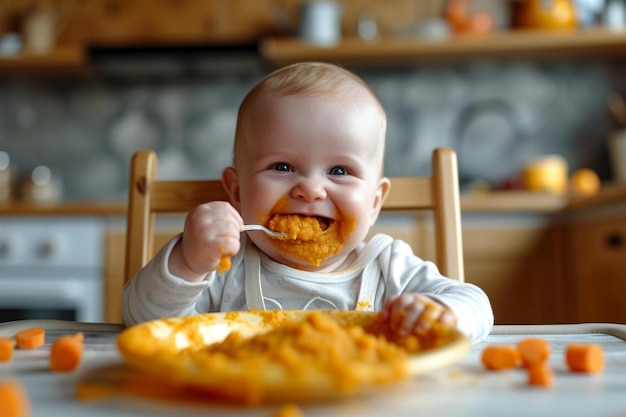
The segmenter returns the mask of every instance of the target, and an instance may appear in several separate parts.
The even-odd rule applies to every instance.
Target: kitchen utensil
[[[214,368],[191,352],[201,352],[209,345],[222,341],[232,332],[237,332],[240,337],[249,338],[269,331],[287,323],[302,320],[311,312],[297,310],[249,311],[218,313],[208,313],[192,316],[154,320],[136,325],[125,330],[117,337],[118,349],[128,365],[134,369],[155,377],[165,385],[169,380],[181,387],[192,387],[198,392],[209,393],[238,402],[247,398],[247,389],[262,390],[264,402],[326,400],[343,398],[359,394],[379,392],[383,388],[380,381],[373,377],[378,369],[387,365],[383,362],[363,362],[358,364],[358,380],[355,388],[347,390],[336,389],[337,375],[309,367],[295,378],[288,371],[290,356],[285,356],[285,360],[265,367],[264,372],[242,366],[234,359],[227,367],[221,361]],[[468,338],[459,332],[455,331],[434,347],[410,355],[405,366],[408,374],[413,375],[424,373],[453,363],[462,357],[469,349],[471,344]],[[373,322],[379,315],[375,312],[353,311],[324,311],[341,325],[366,325]],[[211,370],[201,369],[208,366]]]
[[[611,133],[608,142],[608,147],[611,166],[613,173],[614,180],[621,183],[626,182],[626,129],[621,129]]]
[[[301,9],[299,35],[302,40],[321,46],[328,47],[333,46],[341,40],[341,23],[343,11],[343,5],[333,0],[312,0],[302,4]]]
[[[613,122],[618,129],[626,128],[626,103],[624,99],[620,94],[614,93],[609,99],[608,104],[608,108]]]
[[[286,237],[288,233],[281,233],[273,231],[261,225],[256,225],[253,224],[249,225],[244,225],[242,229],[242,231],[261,231],[270,236],[275,238],[279,238]]]

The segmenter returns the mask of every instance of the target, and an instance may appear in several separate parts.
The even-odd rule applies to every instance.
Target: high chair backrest
[[[172,213],[184,214],[199,204],[216,200],[229,200],[228,196],[222,185],[220,180],[201,180],[167,181],[157,180],[157,156],[154,151],[144,150],[136,153],[131,159],[127,221],[126,252],[124,282],[130,280],[135,273],[147,263],[154,253],[154,238],[155,218],[157,214]],[[434,215],[434,231],[436,246],[436,257],[435,262],[443,275],[460,281],[464,280],[459,191],[456,154],[451,148],[438,148],[433,151],[432,160],[432,175],[427,177],[391,177],[391,188],[383,207],[383,211],[395,211],[432,210]]]

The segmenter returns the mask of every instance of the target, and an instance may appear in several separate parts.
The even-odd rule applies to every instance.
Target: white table
[[[481,416],[604,416],[611,417],[626,416],[626,325],[606,324],[580,324],[582,325],[497,326],[485,342],[473,346],[470,352],[455,364],[417,377],[406,383],[367,398],[355,398],[330,404],[300,405],[306,417],[361,416],[379,417],[384,416]],[[0,336],[13,336],[18,329],[39,325],[47,329],[46,346],[32,351],[16,351],[12,361],[0,364],[0,379],[16,378],[26,390],[32,405],[32,417],[96,417],[113,415],[123,417],[150,416],[254,416],[271,417],[280,405],[257,408],[232,407],[212,404],[179,404],[166,401],[128,396],[110,396],[100,401],[85,402],[76,400],[74,395],[76,384],[98,369],[122,366],[122,360],[115,348],[115,338],[121,326],[51,321],[26,321],[0,325]],[[556,386],[550,389],[528,387],[526,383],[526,373],[522,370],[495,372],[486,371],[480,363],[480,353],[487,343],[516,343],[521,337],[538,336],[548,339],[552,343],[553,351],[550,361],[556,376]],[[67,374],[56,374],[48,371],[48,357],[50,342],[59,334],[82,330],[85,335],[85,355],[78,371]],[[604,347],[607,362],[605,371],[598,375],[576,374],[569,372],[564,362],[564,346],[571,341],[599,343]]]

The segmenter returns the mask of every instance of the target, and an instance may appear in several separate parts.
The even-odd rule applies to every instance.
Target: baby
[[[457,327],[475,342],[485,338],[493,326],[493,314],[487,295],[478,287],[441,276],[434,264],[416,257],[406,243],[381,234],[365,242],[370,227],[375,223],[391,184],[382,174],[386,127],[386,114],[380,102],[364,81],[352,73],[335,65],[320,63],[299,63],[278,70],[267,76],[248,93],[239,109],[234,148],[234,166],[223,170],[222,180],[231,202],[211,202],[198,206],[187,215],[182,233],[166,245],[123,289],[123,317],[127,325],[157,318],[223,311],[258,309],[361,309],[377,311],[399,335],[426,334],[435,322]],[[272,238],[261,232],[240,233],[244,224],[262,224],[289,234],[284,238]]]

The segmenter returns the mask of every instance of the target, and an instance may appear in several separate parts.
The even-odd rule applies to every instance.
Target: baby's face
[[[276,261],[303,269],[331,271],[344,265],[348,255],[364,238],[376,218],[387,187],[387,180],[381,178],[383,125],[376,107],[368,102],[355,103],[341,99],[339,95],[324,94],[319,96],[291,96],[276,98],[263,98],[255,107],[240,137],[236,167],[239,185],[240,211],[245,222],[266,224],[272,214],[297,214],[323,218],[330,223],[350,220],[350,234],[345,238],[341,251],[324,260],[319,267],[310,265],[287,251],[278,249],[266,236],[259,233],[250,235],[255,244]]]

